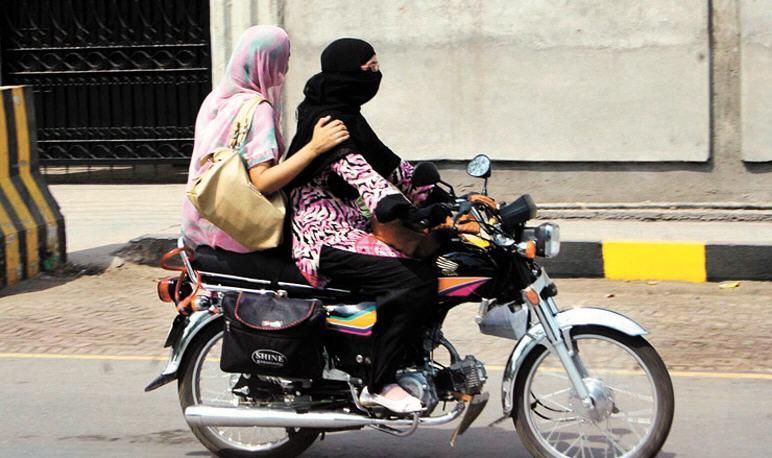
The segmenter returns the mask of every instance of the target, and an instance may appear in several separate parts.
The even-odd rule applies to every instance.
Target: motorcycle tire
[[[573,327],[571,331],[572,340],[578,336],[587,337],[597,336],[614,341],[632,351],[648,369],[657,395],[657,407],[658,415],[654,423],[652,430],[645,443],[632,453],[623,454],[624,458],[645,458],[654,457],[663,446],[669,434],[674,412],[674,394],[671,379],[664,363],[656,351],[643,337],[627,335],[612,329],[600,326],[585,325]],[[560,457],[567,456],[547,449],[536,437],[536,432],[529,426],[526,409],[530,409],[530,399],[525,386],[533,365],[540,360],[541,355],[548,350],[545,346],[539,345],[526,357],[518,374],[514,390],[516,407],[512,415],[515,428],[523,444],[534,457]]]
[[[286,428],[288,440],[284,443],[268,449],[258,451],[241,448],[229,442],[219,435],[211,427],[189,425],[194,435],[206,448],[217,456],[227,458],[281,458],[298,456],[313,444],[319,434],[319,431],[296,428]],[[180,405],[184,414],[186,407],[198,404],[199,400],[195,399],[194,388],[196,373],[196,363],[201,353],[212,346],[212,341],[222,338],[222,326],[212,325],[202,331],[190,344],[185,354],[180,370],[182,375],[178,380],[178,392]]]

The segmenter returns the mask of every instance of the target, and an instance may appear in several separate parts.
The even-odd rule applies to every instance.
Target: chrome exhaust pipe
[[[362,415],[337,412],[314,412],[300,413],[289,410],[229,407],[219,407],[199,405],[186,408],[185,419],[192,426],[252,427],[282,427],[332,429],[340,429],[369,426],[409,427],[414,424],[414,419],[386,419],[372,418]],[[453,410],[440,416],[434,417],[419,418],[419,425],[441,425],[457,419],[463,412],[466,405],[462,402],[458,402]]]

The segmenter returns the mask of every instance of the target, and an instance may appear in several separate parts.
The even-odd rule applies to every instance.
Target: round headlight
[[[534,232],[536,240],[537,255],[549,258],[557,256],[560,250],[560,236],[559,225],[552,223],[545,223],[536,227]]]

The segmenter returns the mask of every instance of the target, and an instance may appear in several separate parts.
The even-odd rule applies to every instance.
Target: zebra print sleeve
[[[386,215],[379,206],[380,201],[389,202],[388,208],[404,206],[410,207],[410,202],[395,185],[386,180],[369,165],[362,155],[353,153],[331,164],[331,170],[342,178],[358,191],[368,209],[376,215],[380,221],[385,222],[389,219],[393,219],[390,214]]]
[[[390,176],[390,181],[395,184],[410,201],[416,205],[418,205],[425,201],[429,193],[434,187],[434,185],[429,185],[414,187],[412,183],[412,177],[414,169],[414,166],[408,162],[403,160]]]

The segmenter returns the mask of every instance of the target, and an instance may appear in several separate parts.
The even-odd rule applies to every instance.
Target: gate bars
[[[40,174],[37,154],[33,96],[31,88],[19,86],[0,87],[0,176],[0,287],[11,285],[22,279],[29,278],[44,270],[49,270],[66,261],[66,249],[64,220],[58,205]]]
[[[28,85],[34,87],[39,158],[43,166],[60,166],[160,164],[188,164],[192,150],[195,119],[200,103],[211,90],[211,69],[209,19],[209,0],[3,0],[0,4],[0,57],[2,61],[0,79],[4,85]]]

